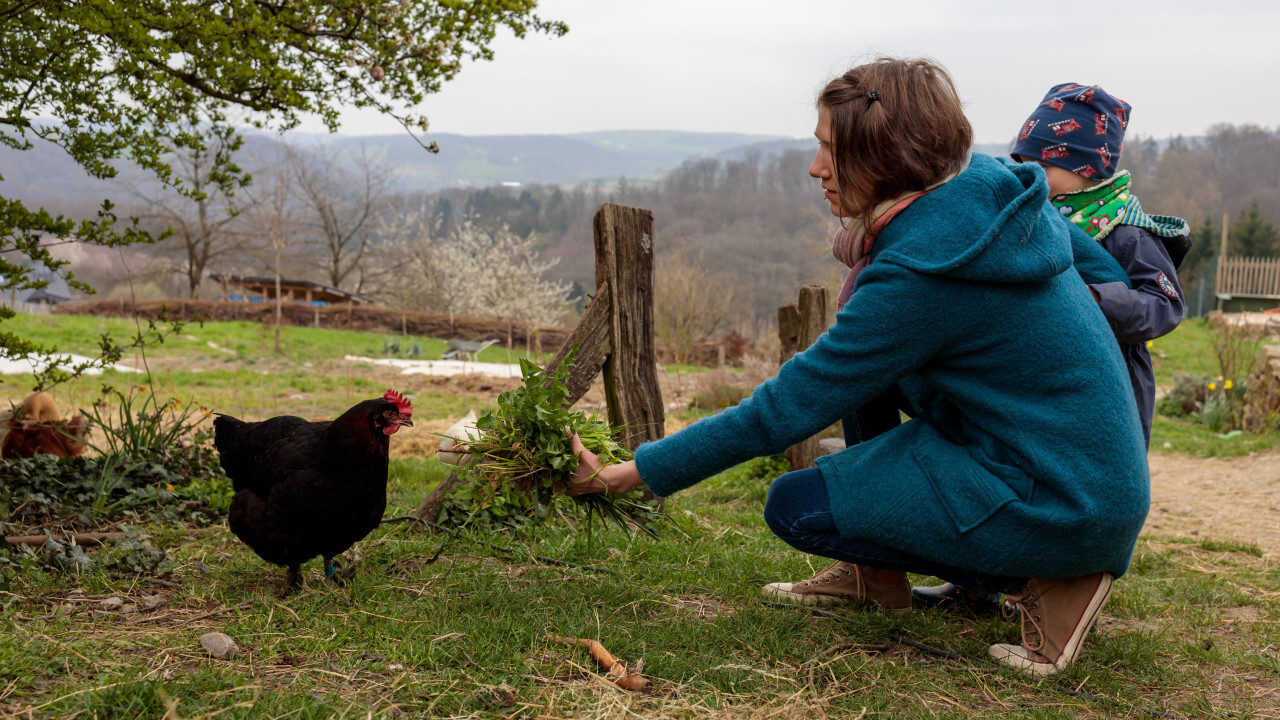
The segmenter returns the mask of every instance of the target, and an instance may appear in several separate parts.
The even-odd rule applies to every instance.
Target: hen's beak
[[[399,426],[412,427],[413,423],[408,416],[401,415],[397,415],[394,420],[394,423]]]

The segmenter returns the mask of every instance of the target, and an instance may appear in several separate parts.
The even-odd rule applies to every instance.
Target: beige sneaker
[[[1067,579],[1031,579],[1020,595],[1006,595],[1006,605],[1022,614],[1022,645],[996,644],[988,649],[992,658],[1033,675],[1044,676],[1053,674],[1067,667],[1077,656],[1085,638],[1092,627],[1113,586],[1114,578],[1105,572]]]
[[[855,602],[868,602],[893,611],[905,611],[911,608],[911,587],[906,573],[837,561],[828,568],[806,580],[798,583],[771,583],[763,588],[764,595],[778,601],[808,605],[831,605]]]

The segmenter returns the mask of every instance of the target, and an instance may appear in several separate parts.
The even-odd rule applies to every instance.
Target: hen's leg
[[[338,565],[333,557],[323,557],[326,579],[333,582],[338,585],[344,585],[347,580],[353,579],[355,575],[356,562],[345,568],[342,568]]]
[[[288,567],[286,575],[286,582],[283,596],[287,596],[301,589],[304,585],[303,579],[300,570],[300,565],[295,564]]]
[[[335,584],[340,585],[344,584],[345,579],[339,571],[339,568],[333,556],[323,556],[323,560],[324,572],[326,580]]]

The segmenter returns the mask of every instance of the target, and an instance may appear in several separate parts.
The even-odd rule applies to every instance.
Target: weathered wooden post
[[[783,331],[781,325],[785,308],[796,308],[795,316],[798,322],[795,328],[795,352],[801,352],[812,344],[828,327],[827,313],[828,291],[823,285],[808,285],[800,289],[798,305],[789,305],[779,309],[780,329],[780,338]],[[816,437],[811,437],[789,448],[785,454],[793,470],[815,467],[815,460],[819,453],[818,441]],[[792,332],[792,328],[786,328],[788,333]]]
[[[778,315],[780,350],[779,365],[784,364],[796,353],[799,342],[801,319],[799,307],[795,302],[778,308]]]
[[[654,333],[654,292],[653,215],[651,211],[607,203],[595,214],[596,293],[574,331],[548,366],[548,373],[558,366],[573,347],[579,347],[569,379],[567,403],[572,404],[585,393],[595,375],[603,371],[609,419],[612,425],[628,428],[623,444],[633,450],[645,441],[658,439],[664,436],[665,413],[657,373],[657,357]]]
[[[577,326],[543,371],[550,376],[572,349],[579,348],[568,376],[566,405],[572,405],[586,392],[595,376],[603,371],[609,423],[625,430],[620,442],[633,451],[644,442],[664,437],[665,414],[658,377],[654,324],[654,292],[653,215],[651,211],[607,203],[595,214],[596,291]],[[446,493],[458,479],[455,471],[439,484],[414,514],[434,523]]]

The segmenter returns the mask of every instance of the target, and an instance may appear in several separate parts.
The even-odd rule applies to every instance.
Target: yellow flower
[[[1224,383],[1224,389],[1231,389],[1233,385],[1232,381],[1228,379]]]
[[[1216,383],[1212,382],[1207,385],[1209,390],[1216,390]]]
[[[175,489],[173,485],[171,484],[166,483],[165,488],[166,490],[170,492],[174,492]]]
[[[1154,342],[1150,340],[1146,342],[1146,347],[1149,348],[1153,347],[1154,343]]]

